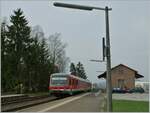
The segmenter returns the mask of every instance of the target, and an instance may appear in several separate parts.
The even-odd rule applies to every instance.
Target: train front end
[[[50,95],[61,96],[67,94],[69,94],[70,91],[68,83],[68,75],[63,73],[54,73],[56,74],[52,74],[50,77],[49,87],[49,91]]]

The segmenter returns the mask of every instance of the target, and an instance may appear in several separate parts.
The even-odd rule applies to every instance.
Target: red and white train
[[[72,95],[76,93],[86,91],[90,91],[91,89],[92,84],[91,84],[89,80],[86,80],[70,74],[62,73],[55,73],[50,76],[49,90],[50,94],[57,96],[64,94],[67,94]]]

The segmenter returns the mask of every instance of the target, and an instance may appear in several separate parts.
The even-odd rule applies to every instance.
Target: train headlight
[[[64,91],[66,89],[60,89],[60,91]]]

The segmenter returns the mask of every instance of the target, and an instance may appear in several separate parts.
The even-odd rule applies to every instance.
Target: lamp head
[[[68,4],[64,3],[54,2],[54,4],[53,5],[57,7],[71,8],[75,9],[86,10],[90,11],[93,10],[93,7],[88,6],[76,5],[72,4]]]

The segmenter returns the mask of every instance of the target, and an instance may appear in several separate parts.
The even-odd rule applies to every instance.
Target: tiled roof
[[[112,70],[120,66],[123,66],[135,72],[135,78],[141,78],[145,76],[138,74],[139,73],[135,70],[123,64],[120,64],[116,66],[111,69]],[[105,72],[98,76],[98,78],[106,78],[106,70]]]

